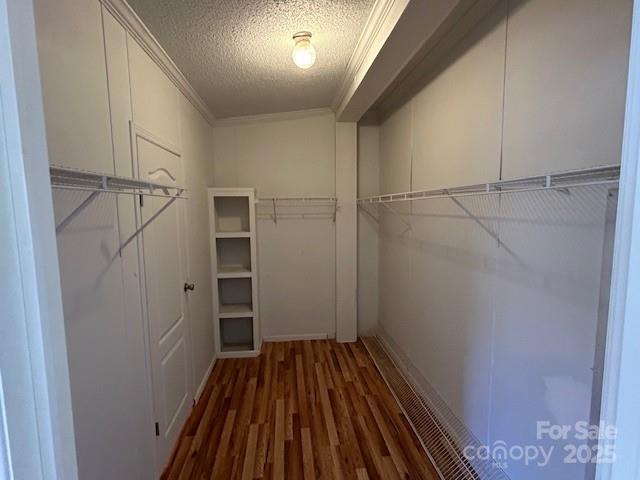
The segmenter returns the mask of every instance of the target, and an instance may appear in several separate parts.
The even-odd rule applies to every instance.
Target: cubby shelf
[[[227,304],[223,305],[221,304],[219,308],[219,314],[220,318],[229,318],[252,317],[253,315],[253,310],[251,304]]]
[[[226,344],[221,347],[221,352],[225,353],[240,352],[244,352],[253,350],[253,346],[252,343],[240,343],[236,344]]]
[[[217,278],[251,278],[252,274],[251,270],[243,266],[223,266],[219,265],[218,268]]]
[[[251,232],[237,231],[235,232],[217,232],[215,236],[222,239],[225,238],[250,238],[251,236]]]
[[[209,193],[212,271],[214,275],[213,294],[216,337],[216,347],[219,358],[256,356],[260,354],[261,342],[258,313],[256,244],[255,229],[255,193],[253,189],[240,188],[236,189],[222,188],[210,188]]]

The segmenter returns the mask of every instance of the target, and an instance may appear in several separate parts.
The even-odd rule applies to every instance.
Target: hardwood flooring
[[[163,474],[162,479],[373,479],[437,479],[438,477],[396,402],[361,342],[350,344],[340,344],[333,341],[300,341],[296,342],[265,343],[260,357],[251,359],[226,359],[217,361],[204,392],[189,418],[170,464]]]

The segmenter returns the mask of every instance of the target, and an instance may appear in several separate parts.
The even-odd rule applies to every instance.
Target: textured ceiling
[[[217,118],[288,111],[330,106],[342,80],[347,64],[375,0],[260,0],[250,1],[216,0],[128,0],[131,5],[211,109]],[[292,35],[301,29],[313,32],[312,42],[317,51],[316,65],[305,71],[295,66],[291,58],[293,44]]]

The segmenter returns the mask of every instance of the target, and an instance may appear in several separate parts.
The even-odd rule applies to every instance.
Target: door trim
[[[17,315],[2,319],[5,335],[0,336],[0,367],[4,383],[0,386],[2,399],[0,457],[0,478],[8,471],[17,478],[74,479],[78,477],[66,342],[52,196],[51,191],[44,110],[40,80],[33,2],[21,0],[0,0],[0,128],[1,142],[0,168],[8,186],[7,194],[11,200],[5,207],[11,222],[3,226],[12,238],[10,247],[0,249],[0,263],[15,266],[16,278],[4,278],[10,288],[0,290],[16,308]],[[8,382],[6,372],[18,373],[19,382]],[[20,451],[19,445],[30,445],[30,451]]]
[[[637,372],[637,366],[640,362],[640,351],[637,344],[640,337],[640,298],[637,293],[640,289],[640,66],[640,0],[635,0],[634,5],[622,153],[622,159],[614,251],[607,342],[605,361],[601,421],[609,425],[615,425],[617,429],[615,444],[616,461],[611,464],[598,464],[596,474],[597,480],[633,480],[640,479],[638,464],[640,460],[640,411],[638,404],[640,397],[640,377]],[[601,440],[599,445],[602,450],[607,444],[607,440]]]

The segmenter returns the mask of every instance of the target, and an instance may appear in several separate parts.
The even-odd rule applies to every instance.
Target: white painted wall
[[[499,3],[481,25],[452,51],[443,61],[450,64],[442,71],[411,101],[413,113],[412,129],[411,190],[429,189],[491,181],[500,177],[500,160],[505,40],[506,23],[504,19],[506,11],[506,2]]]
[[[620,162],[625,90],[627,75],[632,0],[617,0],[610,2],[574,0],[536,0],[519,2],[510,14],[507,56],[503,178],[513,178],[530,175],[540,171],[553,171]],[[536,45],[535,53],[530,52],[532,43]]]
[[[104,479],[139,474],[135,456],[137,434],[134,429],[137,412],[131,408],[130,395],[137,380],[128,366],[132,345],[127,342],[126,328],[127,322],[123,306],[122,264],[115,256],[118,244],[116,202],[114,196],[102,196],[57,237],[60,266],[79,472],[81,478],[99,471]],[[61,2],[37,1],[35,7],[50,163],[97,171],[114,171],[102,26],[101,8],[98,3],[67,0]],[[87,194],[54,191],[56,223],[65,217]]]
[[[191,332],[191,341],[194,382],[197,397],[202,393],[209,372],[213,365],[215,351],[213,317],[211,294],[211,279],[207,188],[213,184],[211,166],[212,144],[211,127],[202,116],[184,96],[180,95],[179,109],[183,158],[186,166],[185,173],[185,185],[189,192],[190,199],[187,204],[186,216],[187,232],[188,276],[190,282],[195,283],[196,289],[189,293],[187,306]]]
[[[336,191],[335,156],[335,121],[333,113],[326,111],[312,111],[304,113],[276,115],[222,122],[214,128],[214,145],[213,166],[216,187],[255,187],[258,197],[334,196]],[[257,224],[260,312],[263,335],[266,339],[323,335],[335,337],[336,294],[335,289],[335,242],[336,228],[332,219],[283,219],[276,224],[271,219],[259,219]]]
[[[380,173],[380,194],[409,191],[411,187],[411,168],[413,141],[412,133],[413,111],[413,102],[409,102],[391,115],[380,127],[380,163],[379,167]]]
[[[214,161],[215,182],[217,187],[249,186],[256,188],[259,197],[318,195],[335,195],[335,124],[334,115],[330,111],[320,110],[291,117],[287,114],[250,118],[235,121],[221,121],[214,129]]]
[[[383,335],[394,345],[420,381],[428,381],[480,442],[506,441],[510,445],[536,444],[536,420],[573,424],[578,419],[590,420],[592,378],[596,341],[607,193],[604,187],[575,189],[570,195],[555,192],[467,198],[459,200],[475,220],[449,199],[392,205],[413,226],[409,230],[398,217],[380,208],[379,265],[379,317]],[[445,59],[426,87],[380,126],[380,189],[382,193],[453,186],[619,162],[627,69],[631,1],[617,0],[603,5],[596,0],[559,2],[531,0],[509,3],[505,1]],[[584,465],[564,465],[560,454],[543,472],[545,478],[585,478]],[[540,478],[542,471],[511,461],[506,471],[515,480]],[[501,246],[476,223],[476,219],[501,237]]]
[[[190,228],[187,234],[188,277],[198,285],[188,304],[192,368],[190,384],[201,385],[213,361],[213,344],[206,193],[210,181],[211,128],[116,19],[96,2],[69,0],[54,2],[39,0],[35,3],[50,163],[127,176],[133,175],[130,138],[131,121],[180,149],[184,163],[185,184],[191,198],[184,204]],[[142,316],[138,248],[135,241],[126,248],[121,258],[117,253],[119,243],[135,231],[135,198],[102,195],[57,236],[58,243],[75,428],[80,478],[152,478],[158,475],[153,447],[153,409],[145,344],[147,337]],[[54,194],[55,215],[58,222],[87,195],[57,190]]]
[[[298,338],[320,336],[335,337],[335,225],[331,219],[313,220],[291,219],[279,219],[277,224],[268,219],[259,219],[257,223],[258,257],[259,279],[258,285],[262,334],[265,340],[272,340],[280,338]]]
[[[353,122],[336,122],[335,156],[336,166],[336,196],[338,200],[336,219],[336,338],[338,342],[355,342],[357,338],[357,206],[357,161],[358,139],[357,124]]]
[[[375,208],[358,208],[358,280],[357,284],[358,292],[358,335],[363,336],[375,334],[378,324],[378,215]],[[358,126],[358,198],[372,196],[378,194],[380,178],[379,166],[380,148],[380,128],[376,126]]]

